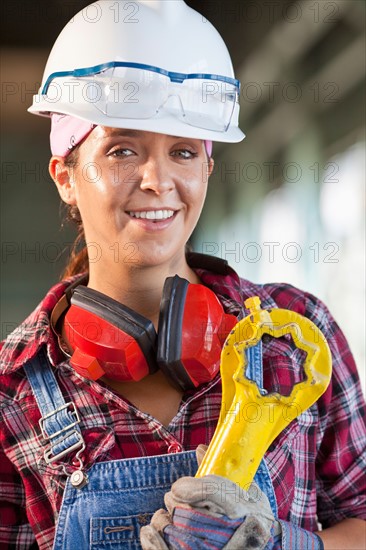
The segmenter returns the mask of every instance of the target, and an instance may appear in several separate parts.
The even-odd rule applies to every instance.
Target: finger
[[[200,538],[211,544],[215,547],[222,548],[229,540],[238,527],[242,524],[243,518],[231,519],[223,515],[215,516],[192,509],[177,507],[174,512],[173,519],[173,523],[174,527],[182,529],[196,538]],[[165,529],[164,535],[167,533]]]
[[[257,518],[252,516],[248,516],[235,532],[227,544],[223,548],[223,550],[237,550],[241,548],[248,550],[264,550],[271,536],[271,532],[272,522],[263,518]]]
[[[216,547],[198,536],[193,535],[185,529],[170,525],[165,529],[164,536],[170,550],[219,550],[219,547]]]
[[[171,490],[166,499],[166,504],[171,514],[176,506],[187,505],[214,514],[224,514],[231,518],[241,517],[260,514],[272,520],[274,519],[272,511],[267,497],[259,488],[255,483],[251,485],[248,492],[243,490],[235,483],[223,477],[214,475],[208,475],[200,478],[186,477],[182,477],[173,484]]]
[[[196,456],[198,464],[199,467],[201,463],[208,448],[208,446],[206,445],[200,444],[196,449]]]
[[[170,515],[172,516],[174,512],[174,509],[178,506],[186,507],[191,509],[192,507],[188,504],[186,504],[182,502],[178,499],[174,498],[174,496],[171,491],[167,492],[164,496],[164,503]]]
[[[143,550],[169,550],[163,539],[155,528],[151,525],[147,525],[142,527],[140,531],[140,540]]]
[[[169,496],[169,505],[171,511],[175,506],[184,504],[215,514],[224,514],[231,518],[242,517],[246,515],[252,511],[250,506],[248,494],[244,491],[236,484],[222,477],[209,475],[201,478],[185,477],[179,479],[172,485],[171,492]]]
[[[162,509],[159,509],[159,510],[155,512],[151,519],[151,523],[150,524],[160,533],[162,533],[166,526],[172,523],[171,517],[168,512]]]

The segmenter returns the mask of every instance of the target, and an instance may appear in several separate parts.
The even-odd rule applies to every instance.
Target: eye
[[[134,154],[135,153],[131,150],[127,148],[119,148],[112,150],[109,154],[109,156],[117,157],[122,158],[120,157],[124,158],[128,157]]]
[[[197,157],[198,155],[198,153],[189,149],[177,149],[171,153],[173,157],[174,156],[183,159],[192,159]]]

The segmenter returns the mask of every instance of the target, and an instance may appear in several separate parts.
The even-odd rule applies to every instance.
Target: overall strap
[[[41,418],[39,422],[43,438],[51,443],[44,453],[44,458],[47,464],[51,464],[57,461],[67,454],[76,450],[80,451],[86,447],[79,426],[80,419],[75,404],[71,401],[66,403],[55,377],[47,356],[46,348],[44,346],[38,354],[24,365],[25,372],[33,392],[39,409],[41,413]]]
[[[255,382],[261,390],[263,383],[263,358],[262,341],[260,340],[255,346],[249,347],[246,351],[247,362],[246,375],[249,379]]]
[[[260,340],[255,346],[249,347],[246,351],[247,362],[246,373],[247,378],[248,378],[256,383],[262,393],[267,393],[263,388],[263,356],[262,341]],[[278,509],[274,490],[267,464],[264,458],[263,458],[259,466],[254,479],[259,487],[267,496],[271,506],[272,512],[276,518],[278,515]],[[259,414],[263,414],[262,410]]]

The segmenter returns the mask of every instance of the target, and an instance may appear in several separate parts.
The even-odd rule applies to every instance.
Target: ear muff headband
[[[182,328],[187,293],[189,284],[187,280],[175,276],[166,280],[163,289],[158,326],[159,342],[157,354],[157,360],[159,367],[172,382],[176,386],[187,389],[193,389],[195,386],[192,380],[182,362],[182,337],[183,333]]]

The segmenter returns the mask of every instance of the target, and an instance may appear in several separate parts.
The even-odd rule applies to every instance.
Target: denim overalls
[[[197,469],[197,463],[194,450],[179,453],[95,463],[87,472],[83,471],[81,457],[79,470],[75,471],[67,480],[59,516],[53,550],[122,549],[141,549],[139,538],[140,527],[148,523],[153,513],[164,506],[163,501],[164,494],[169,491],[173,482],[182,476],[194,476]],[[33,391],[42,416],[41,426],[44,434],[51,441],[51,449],[45,453],[45,460],[50,461],[56,457],[60,458],[70,453],[79,458],[84,447],[84,442],[79,425],[80,419],[73,403],[66,403],[55,378],[46,353],[42,351],[24,366],[25,371]],[[248,350],[247,376],[262,386],[262,352],[261,343]],[[277,517],[277,507],[273,487],[265,461],[263,459],[254,480],[268,496],[273,512]]]

